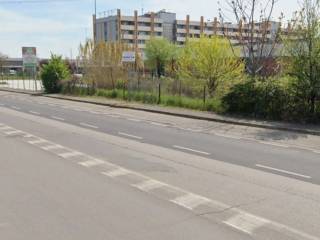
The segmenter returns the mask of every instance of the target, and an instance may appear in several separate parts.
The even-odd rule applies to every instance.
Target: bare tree
[[[257,75],[261,75],[265,69],[265,60],[273,56],[276,47],[280,40],[281,23],[283,16],[280,16],[279,21],[273,21],[273,14],[277,1],[278,0],[225,0],[224,4],[220,4],[220,18],[222,29],[225,35],[229,40],[232,47],[241,48],[242,55],[247,61],[246,67],[249,74],[253,77]],[[231,21],[236,21],[238,28],[237,34],[231,37],[230,33],[226,32],[226,24],[227,19],[232,19]],[[228,17],[233,16],[232,18]]]

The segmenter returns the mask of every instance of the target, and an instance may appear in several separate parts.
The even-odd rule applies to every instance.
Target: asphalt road
[[[93,105],[80,104],[24,95],[0,93],[0,239],[12,240],[21,239],[163,239],[271,239],[320,240],[320,187],[317,173],[319,154],[312,150],[293,148],[275,143],[254,141],[228,136],[210,135],[188,129],[183,130],[157,120],[144,121],[140,112],[129,112],[108,108],[98,108]]]
[[[109,111],[108,107],[104,112],[91,110],[93,111],[89,112],[78,107],[72,107],[72,102],[56,101],[56,104],[42,104],[43,100],[37,101],[37,97],[24,97],[31,101],[25,101],[19,98],[6,98],[0,96],[1,104],[5,107],[19,111],[52,119],[110,134],[124,137],[138,141],[191,153],[209,158],[273,173],[317,184],[320,184],[320,177],[319,173],[320,165],[320,152],[316,152],[302,149],[291,148],[284,144],[272,143],[263,141],[259,142],[243,139],[232,138],[223,136],[218,136],[197,132],[172,128],[168,125],[156,122],[147,122],[141,121],[133,116],[120,116]],[[138,115],[143,113],[137,112]]]

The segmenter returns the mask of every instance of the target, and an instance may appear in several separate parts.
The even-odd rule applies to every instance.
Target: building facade
[[[95,42],[101,42],[118,41],[127,44],[135,49],[143,50],[146,46],[146,42],[152,37],[165,38],[179,45],[184,45],[188,38],[200,38],[201,35],[214,36],[214,35],[228,37],[233,44],[239,44],[239,36],[241,36],[242,41],[248,41],[248,39],[253,37],[254,41],[262,38],[262,37],[268,40],[274,38],[280,26],[279,22],[270,22],[267,24],[263,22],[254,24],[255,31],[254,36],[249,36],[249,30],[253,26],[251,25],[227,23],[220,23],[216,17],[211,21],[205,21],[203,15],[198,22],[191,20],[188,14],[184,20],[178,20],[175,13],[168,12],[164,10],[154,13],[154,12],[138,15],[137,11],[131,16],[122,15],[121,11],[119,8],[115,14],[98,18],[94,15],[93,18],[94,38]]]

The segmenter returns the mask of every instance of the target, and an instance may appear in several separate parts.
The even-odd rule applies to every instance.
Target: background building
[[[94,14],[93,18],[94,38],[96,42],[107,41],[117,41],[126,43],[135,48],[144,50],[146,43],[151,37],[165,38],[179,45],[184,45],[188,37],[198,38],[203,34],[210,36],[216,35],[228,37],[233,44],[239,44],[238,40],[241,33],[244,40],[247,37],[246,32],[248,32],[249,26],[230,23],[220,23],[216,17],[211,21],[205,21],[203,15],[199,21],[192,21],[188,14],[184,20],[178,20],[175,13],[167,12],[165,9],[155,13],[151,12],[142,15],[138,15],[138,11],[134,11],[133,16],[122,15],[121,11],[119,8],[116,14],[111,14],[98,18]],[[262,28],[267,34],[266,39],[270,39],[274,38],[280,26],[279,22],[269,22],[267,25],[264,21],[260,23],[255,23],[256,32],[254,38],[255,39],[261,38]]]

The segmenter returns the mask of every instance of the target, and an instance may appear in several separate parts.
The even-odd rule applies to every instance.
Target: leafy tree
[[[285,54],[288,58],[287,73],[296,80],[292,81],[292,86],[294,93],[295,106],[301,108],[309,113],[310,117],[315,117],[316,111],[317,100],[319,100],[320,92],[320,27],[319,23],[320,19],[320,5],[319,0],[303,0],[301,11],[297,13],[293,21],[293,28],[291,37],[287,38],[285,42],[286,43]]]
[[[213,37],[211,38],[203,36],[199,39],[189,39],[185,47],[182,52],[178,62],[179,66],[180,75],[191,77],[200,80],[204,80],[208,88],[210,95],[213,96],[219,88],[219,92],[224,92],[237,81],[241,79],[244,69],[244,65],[240,58],[235,56],[229,44],[228,40],[220,37]]]
[[[158,77],[160,77],[164,75],[166,65],[175,58],[176,50],[176,46],[170,43],[167,39],[163,38],[152,38],[151,40],[147,42],[145,51],[147,59],[147,63],[151,69],[156,71]]]
[[[70,73],[67,66],[66,66],[65,62],[62,58],[62,56],[60,56],[52,54],[48,64],[45,64],[42,68],[41,72],[41,76],[42,82],[46,92],[49,93],[57,93],[61,91],[62,83],[62,81],[68,79],[70,75]]]

